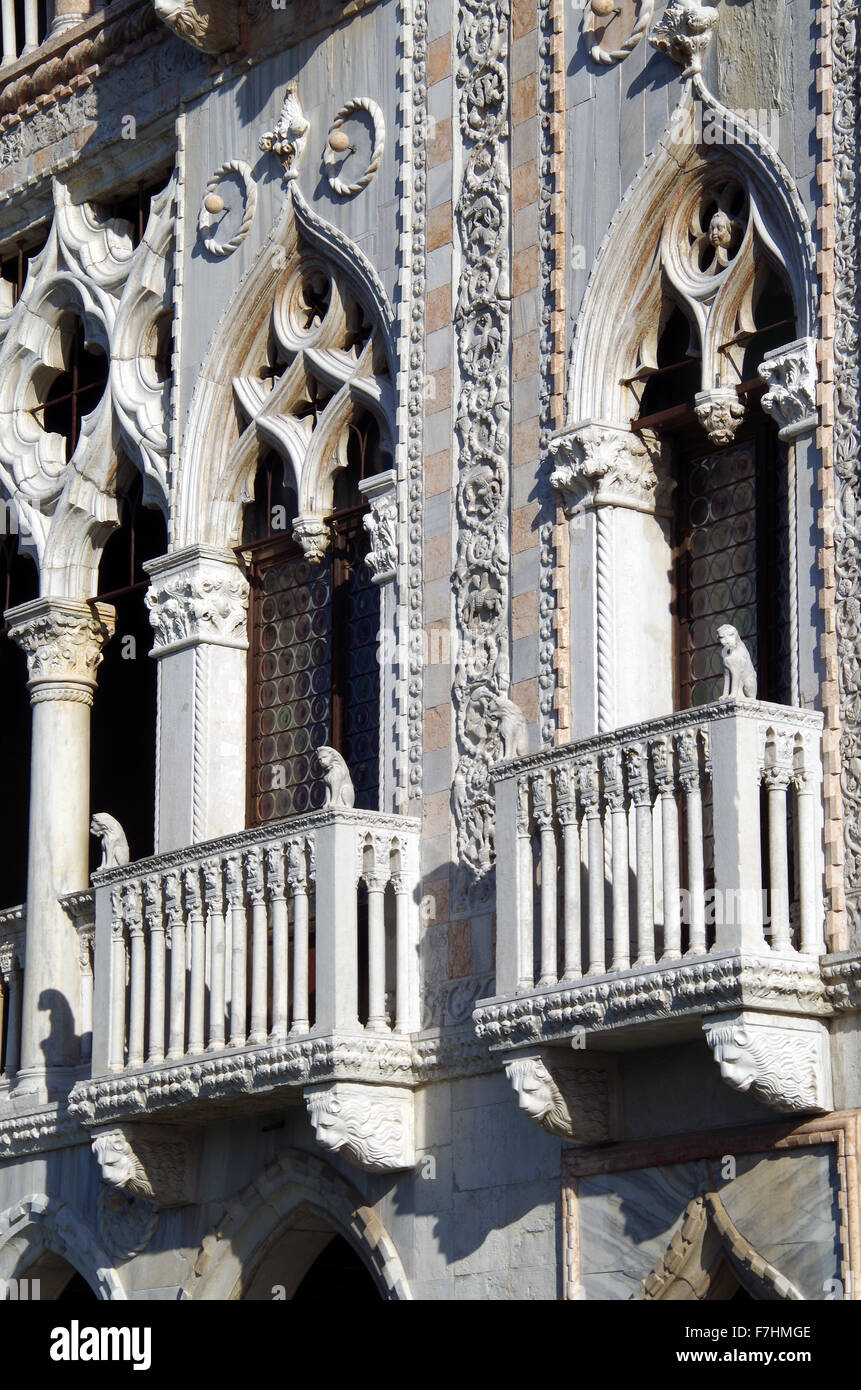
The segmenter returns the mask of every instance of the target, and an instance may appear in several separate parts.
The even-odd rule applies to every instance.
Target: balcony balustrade
[[[91,1079],[75,1086],[69,1107],[86,1124],[283,1086],[301,1087],[337,1079],[410,1084],[410,1033],[417,1029],[418,822],[404,817],[342,809],[329,809],[95,874],[95,958]]]
[[[821,810],[820,714],[756,702],[725,701],[635,726],[504,764],[496,770],[497,848],[497,996],[479,1003],[474,1016],[480,1033],[495,1047],[574,1040],[582,1032],[602,1034],[601,1046],[631,1046],[646,1024],[658,1042],[707,1014],[750,1007],[816,1015],[826,1011],[818,959],[825,950]]]

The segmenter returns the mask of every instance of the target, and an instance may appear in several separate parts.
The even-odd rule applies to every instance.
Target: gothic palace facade
[[[0,76],[0,699],[0,998],[0,1281],[38,1280],[43,1300],[378,1298],[397,1300],[853,1299],[861,1273],[856,1137],[861,1121],[861,440],[859,433],[859,12],[853,0],[311,0],[25,0],[3,4]]]

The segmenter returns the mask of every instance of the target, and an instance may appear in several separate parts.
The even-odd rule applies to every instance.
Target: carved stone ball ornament
[[[210,255],[221,258],[231,255],[246,237],[253,223],[257,204],[257,192],[250,166],[242,160],[230,160],[221,165],[207,182],[198,218],[198,232],[204,247]]]
[[[583,33],[592,41],[589,49],[592,60],[600,65],[611,66],[623,61],[641,42],[651,23],[654,10],[654,0],[641,0],[633,5],[629,0],[592,0],[586,9],[583,22]],[[619,37],[615,31],[620,28],[629,30],[625,37]],[[629,16],[634,13],[633,27],[628,29]],[[615,25],[617,17],[621,23]]]
[[[357,195],[371,182],[379,167],[385,147],[385,123],[382,111],[378,104],[369,98],[362,97],[350,100],[339,110],[329,130],[323,160],[325,174],[331,188],[340,197],[348,198]]]

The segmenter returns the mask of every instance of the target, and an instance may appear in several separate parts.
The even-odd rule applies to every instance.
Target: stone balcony
[[[127,1138],[140,1116],[199,1121],[226,1108],[306,1101],[320,1143],[370,1167],[397,1168],[412,1163],[412,1035],[418,1028],[418,822],[401,816],[331,808],[94,874],[95,938],[91,1076],[73,1087],[68,1109],[86,1128],[120,1124]],[[384,1154],[369,1138],[380,1123],[398,1138]]]
[[[497,869],[497,994],[479,1002],[473,1015],[479,1035],[501,1056],[524,1103],[524,1086],[539,1091],[572,1048],[609,1052],[683,1041],[704,1032],[726,1081],[785,1110],[827,1110],[831,1099],[825,1017],[833,1011],[823,982],[824,924],[820,743],[821,715],[758,702],[727,700],[502,764],[495,772]]]

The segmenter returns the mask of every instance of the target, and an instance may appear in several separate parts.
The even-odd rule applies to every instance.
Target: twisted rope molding
[[[381,108],[371,98],[354,98],[346,103],[338,112],[329,130],[329,136],[339,129],[349,117],[359,111],[365,111],[372,119],[374,131],[374,144],[368,166],[360,178],[351,183],[345,183],[326,166],[326,176],[332,190],[341,197],[354,197],[371,182],[381,162],[385,143],[385,123]]]
[[[229,174],[235,174],[242,184],[245,198],[245,213],[239,227],[232,237],[225,242],[220,242],[215,236],[204,236],[203,245],[210,254],[220,258],[227,257],[236,250],[248,234],[254,219],[257,203],[257,191],[254,183],[250,166],[243,160],[229,160],[222,164],[209,179],[205,187],[204,195],[198,219],[198,229],[201,234],[207,230],[205,200]]]
[[[613,565],[613,548],[611,526],[608,509],[603,507],[596,510],[596,551],[597,683],[598,728],[600,733],[612,730],[614,722],[614,643],[611,580]]]
[[[624,60],[641,42],[650,25],[654,9],[654,0],[644,0],[635,26],[631,33],[617,49],[607,50],[600,44],[595,44],[590,47],[590,57],[598,64],[608,66],[616,64]],[[596,15],[590,6],[584,20],[583,34],[591,34],[602,17]]]

